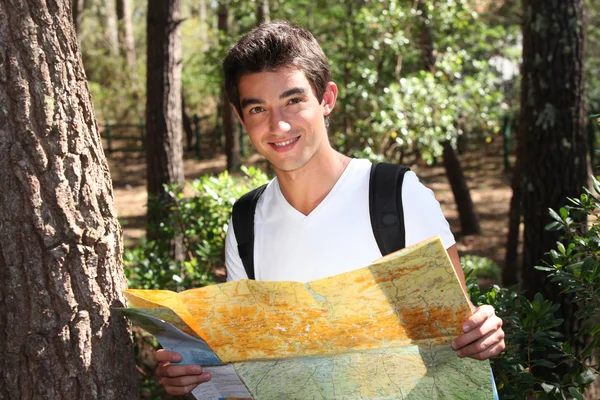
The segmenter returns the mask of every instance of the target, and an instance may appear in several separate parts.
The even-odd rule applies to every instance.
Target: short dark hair
[[[314,37],[308,30],[281,20],[261,24],[243,36],[228,52],[223,62],[225,87],[229,100],[243,119],[238,87],[240,78],[244,75],[254,73],[269,71],[275,71],[290,66],[295,67],[303,71],[313,90],[318,100],[321,101],[325,92],[328,82],[332,81],[329,63],[323,51]]]

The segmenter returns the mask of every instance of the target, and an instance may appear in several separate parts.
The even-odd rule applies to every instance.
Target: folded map
[[[492,379],[489,362],[458,357],[450,346],[451,339],[460,335],[463,322],[471,315],[470,305],[438,236],[384,257],[364,268],[307,283],[241,280],[178,292],[153,290],[127,290],[126,295],[134,309],[121,309],[132,321],[156,336],[163,347],[183,354],[185,363],[197,363],[214,373],[211,382],[200,385],[193,393],[200,399],[239,398],[270,399],[493,399]]]

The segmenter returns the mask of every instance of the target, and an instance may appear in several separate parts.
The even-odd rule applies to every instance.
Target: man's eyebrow
[[[304,88],[300,87],[296,87],[282,93],[278,98],[283,99],[291,96],[300,94],[301,95],[305,95],[308,91]],[[250,105],[259,105],[266,104],[266,101],[256,98],[244,98],[241,102],[241,108],[243,109]]]
[[[257,98],[244,98],[241,102],[241,108],[243,109],[250,105],[254,105],[259,104],[257,105],[264,104],[265,104],[265,101]]]
[[[303,88],[299,87],[295,87],[282,93],[279,97],[280,99],[284,99],[284,98],[299,94],[301,94],[303,95],[307,93],[307,90]]]

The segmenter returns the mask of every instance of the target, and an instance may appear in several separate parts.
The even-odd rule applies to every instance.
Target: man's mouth
[[[284,147],[289,145],[297,141],[300,137],[300,136],[284,141],[280,142],[270,142],[270,144],[276,147]]]

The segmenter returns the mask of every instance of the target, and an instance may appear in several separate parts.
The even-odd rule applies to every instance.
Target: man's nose
[[[291,128],[291,124],[286,121],[281,112],[272,112],[271,117],[270,125],[272,133],[284,133],[288,132]]]

